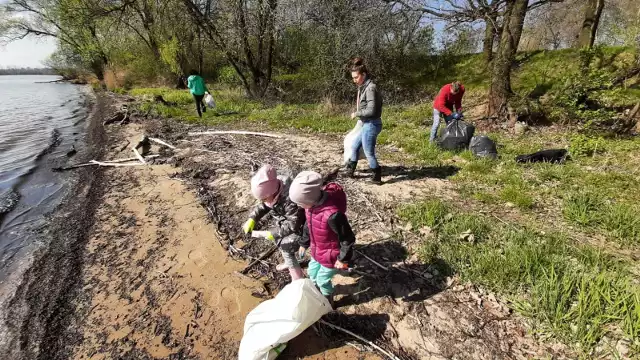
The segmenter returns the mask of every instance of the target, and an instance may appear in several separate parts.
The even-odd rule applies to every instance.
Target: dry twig
[[[149,140],[157,143],[163,145],[172,149],[176,149],[176,147],[172,145],[171,145],[164,141],[160,139],[154,138],[149,137]]]
[[[274,246],[268,250],[255,260],[254,260],[241,271],[240,273],[245,274],[256,264],[268,257],[279,247],[275,246]]]
[[[250,135],[267,137],[276,138],[282,138],[282,136],[273,134],[255,132],[245,131],[207,131],[205,132],[191,132],[187,134],[190,136],[215,135],[233,134],[242,135]]]
[[[352,336],[361,341],[367,344],[380,352],[385,355],[389,358],[395,360],[401,360],[397,356],[383,349],[374,343],[348,330],[333,324],[327,322],[321,319],[321,320],[317,321],[322,324]]]
[[[134,163],[110,163],[100,162],[95,160],[91,160],[91,162],[99,166],[110,167],[119,167],[136,166],[140,166],[147,165],[146,163],[142,163],[138,162]]]
[[[138,151],[136,148],[134,148],[132,149],[137,158],[141,163],[146,165],[147,164],[143,157],[142,156]]]

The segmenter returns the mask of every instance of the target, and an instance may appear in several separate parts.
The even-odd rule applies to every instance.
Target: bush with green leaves
[[[606,152],[606,144],[605,140],[601,137],[594,137],[583,134],[578,134],[571,137],[570,142],[570,154],[575,157],[578,156],[592,156],[597,153],[602,153]]]

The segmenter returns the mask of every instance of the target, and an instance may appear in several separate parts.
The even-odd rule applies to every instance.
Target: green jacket
[[[188,77],[188,88],[189,88],[192,95],[199,95],[197,96],[203,95],[208,91],[206,87],[205,83],[202,77],[198,75],[192,75]]]

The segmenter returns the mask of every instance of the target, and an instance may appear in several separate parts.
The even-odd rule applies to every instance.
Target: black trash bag
[[[494,141],[487,136],[483,135],[475,136],[471,139],[469,146],[470,151],[476,156],[481,158],[485,158],[496,159],[498,154],[496,145]]]
[[[562,164],[563,163],[570,158],[568,153],[566,149],[550,149],[536,152],[531,154],[525,155],[518,155],[515,160],[518,163],[526,163],[543,162],[558,163]]]
[[[467,148],[474,134],[475,130],[474,126],[461,120],[452,120],[447,125],[438,143],[443,149],[452,150],[459,150]]]

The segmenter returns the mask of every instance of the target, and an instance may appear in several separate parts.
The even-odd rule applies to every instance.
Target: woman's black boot
[[[343,173],[344,176],[351,178],[353,178],[357,166],[357,162],[349,161],[349,162],[345,167]]]
[[[382,168],[379,166],[376,168],[372,169],[373,173],[373,175],[370,181],[372,183],[376,185],[381,185],[382,183],[381,176],[381,172]]]

